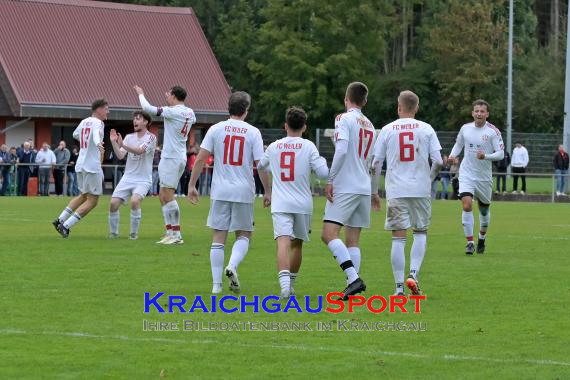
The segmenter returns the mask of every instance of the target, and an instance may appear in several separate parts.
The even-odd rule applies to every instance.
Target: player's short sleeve
[[[349,140],[350,133],[349,132],[349,128],[347,120],[346,114],[341,114],[336,117],[335,122],[335,142],[341,140]]]
[[[263,140],[260,131],[256,129],[256,132],[255,132],[252,150],[253,156],[253,161],[257,161],[262,159],[264,155],[263,144]]]
[[[328,165],[327,164],[326,159],[320,156],[320,155],[315,145],[311,143],[309,146],[310,146],[310,166],[313,171],[317,171],[320,167]]]
[[[97,145],[103,142],[104,136],[104,126],[102,121],[99,121],[94,123],[93,128],[93,142]]]
[[[206,150],[211,153],[213,153],[214,147],[214,141],[217,128],[214,126],[209,129],[206,134],[200,146],[201,148]]]
[[[436,133],[432,127],[430,125],[429,130],[429,136],[430,152],[440,151],[442,148]]]

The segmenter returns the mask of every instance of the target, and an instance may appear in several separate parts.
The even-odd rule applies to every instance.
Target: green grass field
[[[361,308],[353,314],[308,313],[184,314],[143,314],[144,292],[186,296],[209,295],[211,284],[209,261],[210,231],[204,226],[209,204],[204,198],[196,208],[181,200],[185,246],[165,247],[154,244],[161,233],[162,221],[157,198],[145,200],[139,241],[127,240],[128,208],[122,208],[122,239],[106,240],[108,197],[102,198],[99,207],[72,230],[69,240],[63,240],[49,223],[65,205],[68,198],[0,198],[0,310],[0,379],[135,379],[242,378],[277,379],[334,376],[338,378],[503,379],[570,379],[570,362],[568,358],[570,282],[570,205],[562,204],[495,203],[492,207],[493,217],[485,256],[465,257],[459,202],[436,202],[421,279],[427,298],[422,304],[421,314],[373,314]],[[325,322],[348,319],[354,322],[426,322],[428,331],[196,332],[187,331],[169,332],[143,331],[143,321],[274,321]],[[278,293],[270,213],[256,202],[256,230],[248,255],[239,270],[243,294],[264,296]],[[306,246],[303,267],[296,285],[298,295],[323,295],[344,288],[344,276],[320,239],[323,198],[316,199],[312,242]],[[384,213],[373,214],[373,227],[362,234],[362,276],[368,284],[366,295],[392,295],[393,283],[390,259],[390,235],[382,230]],[[230,252],[231,240],[226,247],[226,262]]]

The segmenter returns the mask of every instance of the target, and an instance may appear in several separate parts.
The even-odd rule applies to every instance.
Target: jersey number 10
[[[414,136],[413,132],[403,132],[399,134],[400,158],[400,162],[407,162],[414,161],[415,157],[415,148],[413,144]],[[407,143],[405,142],[407,137]]]
[[[245,140],[245,136],[227,135],[226,136],[223,141],[224,145],[224,151],[223,164],[228,164],[232,166],[241,166],[243,163],[243,157]],[[237,157],[235,157],[235,152],[236,148],[238,152]]]

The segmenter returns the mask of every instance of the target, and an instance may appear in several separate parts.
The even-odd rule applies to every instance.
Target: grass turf
[[[209,295],[211,284],[209,261],[210,231],[204,226],[208,208],[207,198],[194,207],[180,200],[185,246],[167,247],[154,245],[163,227],[157,198],[145,199],[139,241],[128,241],[129,209],[122,208],[122,239],[107,240],[107,197],[101,199],[100,206],[74,228],[68,241],[60,238],[50,224],[67,202],[66,198],[10,198],[0,198],[1,219],[0,226],[0,309],[0,378],[40,378],[45,379],[94,378],[140,379],[167,378],[308,378],[321,375],[357,378],[416,378],[449,379],[466,378],[559,379],[570,377],[570,364],[565,353],[570,334],[567,328],[570,296],[569,205],[562,204],[494,203],[486,255],[465,258],[459,202],[435,202],[427,252],[421,275],[422,285],[427,295],[420,314],[373,314],[359,307],[353,314],[308,313],[182,314],[143,314],[143,292],[186,296]],[[278,321],[326,322],[341,320],[376,322],[426,322],[428,331],[196,332],[143,332],[143,321]],[[256,229],[248,255],[239,270],[243,294],[264,296],[278,293],[275,252],[270,214],[256,200]],[[312,241],[305,247],[303,266],[296,287],[298,295],[321,295],[344,288],[344,276],[319,238],[324,198],[315,198]],[[373,227],[363,233],[361,244],[363,254],[361,274],[369,286],[366,295],[392,295],[393,283],[390,259],[390,235],[382,230],[384,213],[373,214]],[[231,250],[232,238],[226,246],[226,263]]]

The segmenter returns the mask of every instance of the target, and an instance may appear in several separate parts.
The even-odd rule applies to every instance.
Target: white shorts
[[[418,230],[426,230],[429,226],[431,218],[431,198],[428,197],[424,198],[395,198],[387,200],[387,208],[385,226],[385,230],[393,231],[404,230],[411,228]]]
[[[101,195],[103,191],[103,173],[94,173],[82,171],[77,171],[76,174],[77,178],[78,188],[81,194]]]
[[[308,242],[311,228],[311,214],[286,213],[276,212],[272,214],[274,230],[274,239],[283,236],[291,237],[291,239],[299,239]]]
[[[158,171],[160,182],[160,187],[163,188],[177,189],[180,179],[184,171],[186,164],[186,160],[183,160],[171,158],[161,158],[158,167]]]
[[[124,176],[118,184],[113,192],[112,197],[115,198],[119,198],[124,202],[122,203],[127,203],[130,197],[134,194],[138,195],[143,199],[147,195],[149,191],[151,186],[151,182],[137,182],[125,180]]]
[[[493,184],[492,181],[475,181],[471,179],[462,179],[460,176],[459,181],[459,193],[461,197],[466,194],[470,194],[479,201],[484,204],[491,204]]]
[[[362,228],[368,228],[370,224],[371,202],[371,195],[341,193],[334,195],[334,203],[327,201],[323,221],[330,222],[351,227]]]
[[[207,226],[216,230],[233,232],[236,231],[253,231],[253,203],[242,203],[210,199],[210,208],[207,220]]]

